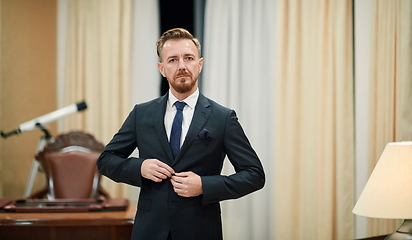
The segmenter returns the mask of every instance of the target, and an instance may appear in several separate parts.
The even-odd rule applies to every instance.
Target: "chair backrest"
[[[48,161],[51,174],[51,180],[53,185],[54,195],[55,198],[89,198],[96,197],[97,191],[97,185],[100,177],[97,172],[96,165],[96,161],[99,156],[99,153],[93,152],[87,153],[79,151],[71,151],[67,152],[56,152],[45,155]]]
[[[62,198],[93,198],[98,196],[99,188],[100,175],[97,169],[96,162],[101,152],[104,148],[104,145],[100,143],[91,135],[83,132],[74,131],[66,134],[59,135],[40,152],[36,155],[36,159],[40,162],[46,175],[48,186],[47,196],[49,199]]]

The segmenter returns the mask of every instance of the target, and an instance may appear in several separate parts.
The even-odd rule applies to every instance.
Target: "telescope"
[[[82,102],[74,104],[68,106],[44,115],[23,123],[19,125],[16,129],[7,133],[2,132],[1,130],[1,135],[4,139],[12,135],[27,131],[35,130],[35,129],[39,128],[41,129],[44,125],[57,120],[70,114],[81,111],[85,110],[87,107],[86,101],[82,101]]]

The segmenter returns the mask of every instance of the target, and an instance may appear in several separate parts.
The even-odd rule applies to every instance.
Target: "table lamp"
[[[404,219],[403,224],[393,233],[387,236],[384,240],[389,240],[412,239],[412,141],[408,142],[396,142],[388,143],[385,148],[353,210],[353,214],[374,218],[397,219]]]

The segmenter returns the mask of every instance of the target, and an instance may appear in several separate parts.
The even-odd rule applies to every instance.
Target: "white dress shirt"
[[[195,108],[199,95],[199,91],[198,89],[191,95],[182,101],[186,103],[186,104],[183,110],[182,133],[180,144],[182,146],[186,136],[192,120]],[[169,142],[170,142],[171,129],[175,115],[177,110],[174,104],[176,101],[180,101],[169,91],[169,95],[168,100],[166,106],[166,110],[164,118],[164,122],[165,128]]]

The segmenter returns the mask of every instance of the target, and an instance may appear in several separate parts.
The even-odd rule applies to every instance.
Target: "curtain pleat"
[[[352,239],[354,234],[354,224],[352,210],[354,202],[354,165],[354,136],[352,56],[352,8],[351,1],[329,1],[325,0],[303,1],[294,1],[278,0],[276,12],[277,33],[276,44],[277,70],[275,92],[276,102],[275,177],[275,239]]]
[[[85,100],[88,106],[87,110],[81,113],[69,116],[64,121],[62,132],[74,130],[82,130],[92,134],[105,145],[117,131],[130,110],[130,76],[131,0],[107,0],[103,1],[95,0],[84,1],[80,0],[73,0],[68,3],[69,10],[68,17],[68,29],[66,78],[65,83],[65,99],[66,105]],[[128,197],[130,187],[123,184],[117,184],[103,177],[103,186],[114,196]]]
[[[205,95],[218,102],[235,110],[244,129],[265,168],[267,179],[264,189],[239,199],[221,202],[222,212],[224,239],[248,240],[253,239],[273,239],[273,229],[271,225],[273,217],[273,162],[274,118],[273,113],[274,103],[273,92],[274,84],[274,18],[275,0],[256,0],[234,1],[206,0],[203,52],[204,60],[202,91]],[[224,167],[223,174],[233,174],[233,168],[227,160]]]
[[[412,141],[412,67],[412,2],[408,0],[392,1],[379,0],[375,2],[375,10],[374,25],[371,48],[372,48],[371,64],[369,130],[369,175],[373,170],[384,148],[388,142],[405,141]],[[401,221],[392,220],[368,219],[368,234],[372,236],[386,234],[394,232],[401,223]]]

